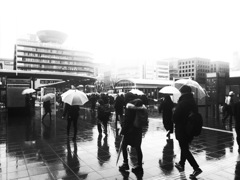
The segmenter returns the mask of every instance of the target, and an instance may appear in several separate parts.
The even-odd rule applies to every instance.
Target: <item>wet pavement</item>
[[[142,147],[143,155],[143,163],[144,173],[142,177],[129,171],[127,172],[119,172],[118,167],[122,162],[122,155],[117,166],[116,163],[121,137],[116,130],[114,119],[114,115],[108,127],[108,136],[98,134],[96,123],[96,114],[91,112],[86,108],[81,110],[81,115],[78,122],[78,133],[76,142],[67,139],[66,130],[66,120],[61,118],[61,110],[54,115],[51,123],[47,114],[44,123],[41,123],[41,111],[40,107],[36,107],[30,116],[9,116],[7,112],[2,110],[0,116],[0,180],[16,179],[25,180],[65,179],[67,180],[82,179],[95,180],[99,179],[114,180],[122,179],[126,180],[143,179],[151,180],[172,179],[188,179],[193,170],[186,161],[185,172],[180,172],[174,167],[174,163],[179,161],[180,149],[174,134],[171,135],[171,139],[166,139],[166,132],[163,126],[161,116],[156,113],[152,113],[149,119],[149,125],[144,128]],[[220,121],[212,118],[205,118],[204,127],[201,135],[192,142],[191,149],[203,172],[198,178],[204,180],[213,180],[240,179],[240,157],[238,153],[238,146],[235,140],[236,136],[234,126],[223,126]],[[130,160],[130,169],[136,164],[136,154],[134,148],[129,148]]]

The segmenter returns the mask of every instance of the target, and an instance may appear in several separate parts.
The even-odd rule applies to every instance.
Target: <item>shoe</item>
[[[142,166],[137,166],[133,168],[132,167],[132,172],[135,173],[143,173],[143,169]]]
[[[129,165],[127,163],[123,163],[120,167],[119,165],[119,170],[122,171],[130,170],[129,169]]]
[[[198,176],[198,175],[202,173],[202,171],[199,167],[196,171],[195,169],[194,171],[191,175],[190,173],[190,178],[194,178]]]
[[[180,172],[184,171],[184,166],[183,166],[179,163],[175,163],[175,166]]]

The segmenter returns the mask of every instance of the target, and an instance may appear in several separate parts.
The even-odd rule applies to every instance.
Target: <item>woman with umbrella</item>
[[[85,93],[81,91],[73,89],[71,89],[61,95],[62,99],[62,100],[65,104],[64,110],[62,118],[64,118],[67,114],[67,135],[69,138],[71,124],[73,123],[74,129],[74,135],[72,139],[74,141],[76,141],[77,129],[77,123],[79,115],[79,110],[80,110],[79,106],[85,104],[88,100],[88,99]]]

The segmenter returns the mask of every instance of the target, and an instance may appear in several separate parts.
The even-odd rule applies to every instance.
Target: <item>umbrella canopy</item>
[[[88,100],[88,99],[85,93],[81,91],[77,90],[67,90],[69,91],[65,92],[66,94],[62,96],[62,101],[70,105],[81,105],[85,104]]]
[[[171,97],[174,103],[177,103],[179,98],[181,95],[181,93],[176,87],[172,86],[166,86],[162,88],[159,92],[159,93],[172,95]]]
[[[61,94],[62,99],[67,95],[70,93],[71,93],[77,89],[71,89]]]
[[[140,95],[144,95],[144,93],[138,89],[133,89],[128,92],[131,92],[133,94]]]
[[[47,93],[49,94],[45,94],[42,98],[42,101],[45,102],[50,100],[54,98],[55,96],[55,94],[53,93]]]
[[[199,99],[201,99],[205,97],[206,95],[207,97],[207,95],[204,90],[199,84],[199,83],[191,79],[182,79],[175,81],[174,84],[175,87],[180,90],[184,85],[187,85],[191,87],[192,88],[192,92],[194,92],[195,97]]]
[[[26,88],[28,89],[24,89],[22,92],[22,95],[29,94],[36,92],[37,91],[31,88]]]

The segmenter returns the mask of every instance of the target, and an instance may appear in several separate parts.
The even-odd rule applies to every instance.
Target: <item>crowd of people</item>
[[[100,138],[104,132],[105,136],[105,140],[108,135],[108,124],[114,108],[115,114],[116,133],[118,133],[117,125],[120,124],[120,134],[122,138],[121,146],[119,151],[122,151],[123,159],[123,163],[119,167],[119,171],[127,171],[130,169],[129,162],[129,153],[128,146],[130,146],[136,150],[137,160],[137,165],[132,168],[132,172],[143,175],[143,153],[141,148],[143,133],[143,126],[136,125],[136,121],[141,121],[142,117],[138,113],[147,109],[148,102],[146,96],[141,96],[131,93],[124,94],[118,94],[115,98],[106,94],[96,95],[94,94],[88,97],[91,104],[91,112],[97,112],[97,127]],[[190,150],[190,145],[194,138],[194,135],[189,135],[186,131],[186,122],[190,113],[194,112],[198,112],[198,107],[196,103],[190,86],[185,85],[180,88],[181,95],[177,103],[174,103],[169,95],[164,95],[158,109],[162,115],[163,125],[167,132],[166,137],[170,140],[173,133],[175,132],[176,140],[178,141],[181,152],[179,161],[174,165],[180,172],[185,170],[185,166],[186,160],[192,166],[193,172],[190,176],[190,178],[195,178],[203,172]],[[240,146],[240,102],[234,102],[233,98],[235,94],[231,91],[226,98],[224,110],[224,115],[221,122],[226,123],[227,118],[231,124],[233,118],[236,120],[236,124],[237,142]],[[74,131],[72,140],[76,143],[77,131],[77,122],[79,115],[79,106],[65,104],[62,118],[67,117],[67,135],[69,138],[71,125],[73,123]],[[51,120],[51,109],[49,112],[49,105],[44,105],[45,113],[42,119],[42,121],[48,112]],[[240,154],[240,147],[239,152]]]

